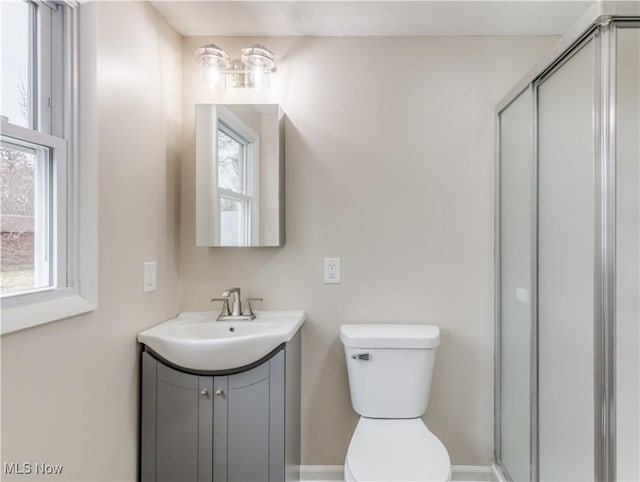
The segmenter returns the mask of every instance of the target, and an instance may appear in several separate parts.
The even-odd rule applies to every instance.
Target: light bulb
[[[218,67],[213,65],[209,65],[204,68],[204,74],[205,80],[209,85],[210,89],[216,89],[219,85],[221,76],[220,71]]]
[[[261,67],[259,66],[254,66],[251,70],[251,74],[253,83],[253,87],[256,89],[260,89],[262,86],[263,81],[264,73]]]

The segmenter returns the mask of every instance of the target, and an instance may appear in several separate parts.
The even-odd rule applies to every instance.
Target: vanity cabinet
[[[146,346],[142,354],[141,433],[140,475],[142,482],[207,481],[211,482],[236,481],[299,481],[300,387],[300,333],[265,358],[250,366],[225,372],[192,372],[168,364]]]

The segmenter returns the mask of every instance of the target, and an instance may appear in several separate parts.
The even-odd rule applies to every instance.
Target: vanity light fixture
[[[195,50],[196,61],[202,66],[205,79],[212,88],[232,86],[233,87],[268,88],[270,83],[270,74],[276,71],[273,52],[264,46],[257,44],[241,49],[241,59],[231,60],[229,56],[222,48],[215,44],[208,44]]]

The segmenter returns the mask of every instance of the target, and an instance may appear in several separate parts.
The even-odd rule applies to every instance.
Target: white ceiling
[[[179,33],[185,36],[405,36],[428,35],[561,35],[592,5],[594,1],[574,0],[532,1],[526,0],[476,1],[454,0],[406,1],[244,1],[150,0],[155,7]]]

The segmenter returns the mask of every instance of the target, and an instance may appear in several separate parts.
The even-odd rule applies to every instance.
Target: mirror
[[[284,242],[284,114],[278,104],[197,104],[196,109],[196,246],[282,246]]]

